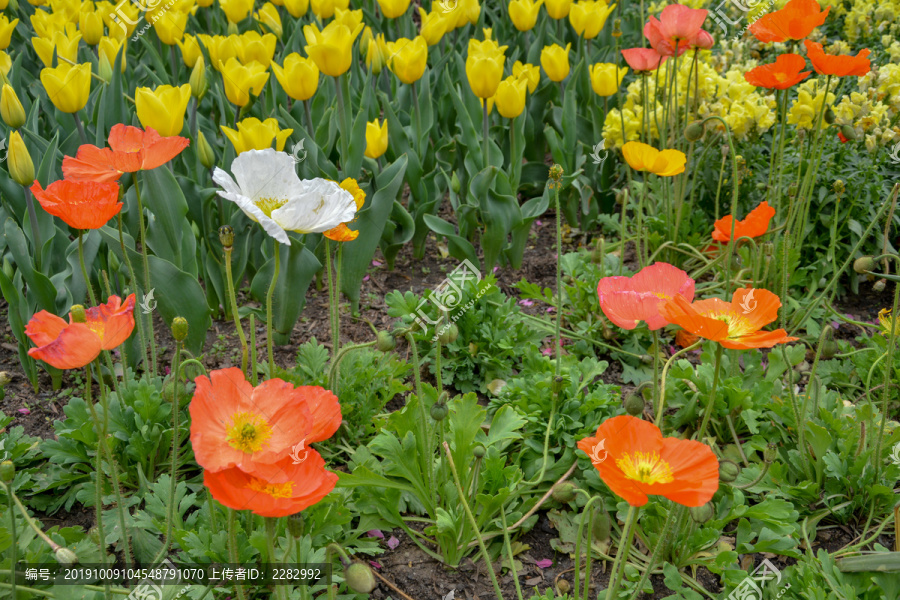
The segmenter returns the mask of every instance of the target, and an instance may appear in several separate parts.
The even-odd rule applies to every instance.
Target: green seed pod
[[[856,273],[862,274],[870,271],[875,268],[875,262],[872,256],[864,256],[859,258],[854,261],[853,268]]]
[[[15,467],[11,460],[6,460],[0,463],[0,479],[5,483],[10,483],[13,479],[15,475]]]
[[[287,518],[287,528],[290,535],[296,539],[303,537],[304,522],[302,513],[296,513]]]
[[[874,285],[873,283],[873,289],[874,291],[879,293],[884,291],[886,287],[886,279],[883,278],[878,280]]]
[[[606,511],[601,509],[598,514],[594,516],[592,528],[592,534],[595,541],[602,542],[607,541],[610,537],[610,529],[611,527],[610,518]]]
[[[219,228],[218,233],[220,242],[225,249],[229,249],[233,246],[234,238],[234,231],[232,227],[228,225],[224,225]]]
[[[770,442],[764,452],[764,459],[766,463],[771,463],[775,461],[778,455],[777,448],[776,444]]]
[[[740,469],[737,464],[730,461],[722,461],[719,468],[720,480],[726,482],[731,482],[735,480],[740,473]]]
[[[390,352],[392,350],[396,347],[396,341],[393,335],[387,331],[378,331],[376,339],[376,349],[384,353]]]
[[[571,589],[571,585],[567,580],[563,579],[559,579],[556,585],[558,592],[562,595],[567,594]]]
[[[837,342],[833,340],[825,340],[822,345],[822,349],[821,356],[824,359],[832,359],[836,355],[838,350],[838,346]]]
[[[554,487],[551,495],[556,502],[567,503],[575,499],[575,486],[569,482],[564,482],[561,484]]]
[[[475,458],[482,458],[486,455],[486,450],[484,446],[478,443],[473,449],[473,454]]]
[[[57,562],[63,565],[73,565],[78,563],[78,558],[76,554],[71,550],[65,547],[61,547],[56,550],[55,555]]]
[[[179,342],[184,341],[188,334],[188,321],[182,317],[178,316],[173,319],[171,328],[174,339]]]
[[[451,323],[447,328],[442,331],[439,337],[441,344],[446,345],[455,342],[458,337],[459,332],[458,327],[455,323]]]
[[[645,406],[645,401],[636,391],[632,391],[625,397],[624,406],[628,414],[635,417],[639,416],[643,413]]]
[[[714,509],[710,503],[707,503],[698,507],[690,507],[689,511],[691,517],[696,523],[701,524],[705,523],[714,517]]]
[[[344,574],[345,580],[349,588],[358,594],[367,594],[372,592],[376,586],[376,581],[373,573],[370,567],[364,563],[354,562],[344,569]]]
[[[686,127],[684,131],[684,135],[688,142],[694,142],[698,141],[703,137],[704,131],[704,126],[699,122],[693,122]]]
[[[552,382],[552,391],[555,395],[559,395],[562,391],[564,386],[565,381],[562,376],[555,376]]]
[[[70,311],[70,315],[72,322],[77,323],[86,323],[86,312],[84,306],[79,304],[71,305]]]
[[[847,140],[854,141],[858,139],[858,136],[855,130],[852,126],[846,124],[841,126],[841,133]]]
[[[592,263],[599,264],[603,262],[604,252],[604,248],[605,240],[603,237],[599,237],[592,251],[591,258]]]
[[[834,124],[835,120],[836,120],[836,116],[834,112],[830,106],[826,110],[824,114],[824,119],[827,124]]]

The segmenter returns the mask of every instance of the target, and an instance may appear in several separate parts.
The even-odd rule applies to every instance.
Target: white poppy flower
[[[301,180],[295,172],[295,162],[289,154],[269,148],[262,150],[251,150],[241,153],[233,162],[231,168],[234,178],[220,168],[214,169],[213,180],[225,190],[217,192],[220,197],[236,203],[249,218],[261,225],[267,233],[279,242],[290,245],[286,230],[301,233],[322,233],[353,219],[357,209],[353,196],[334,182],[323,179]]]

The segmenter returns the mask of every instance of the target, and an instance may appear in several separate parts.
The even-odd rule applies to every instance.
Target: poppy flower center
[[[289,199],[283,198],[260,198],[254,201],[257,206],[266,216],[270,218],[273,211],[281,207],[287,203]]]
[[[755,328],[750,324],[748,320],[740,315],[733,313],[721,313],[705,315],[728,324],[728,330],[727,339],[734,339],[755,331]]]
[[[622,458],[616,460],[617,467],[622,471],[626,478],[647,484],[663,484],[672,482],[674,478],[672,471],[668,463],[660,458],[657,452],[644,452],[637,451],[632,454],[623,453]]]
[[[252,477],[249,483],[246,487],[253,491],[265,494],[275,498],[289,498],[293,497],[293,482],[288,482],[280,484],[272,484],[254,477]]]
[[[228,444],[239,451],[251,454],[258,451],[265,446],[272,433],[271,429],[265,419],[252,413],[237,413],[232,418],[232,424],[227,429],[226,439]]]

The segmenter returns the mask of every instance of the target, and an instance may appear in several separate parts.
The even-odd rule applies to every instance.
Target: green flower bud
[[[575,499],[575,486],[569,482],[563,482],[563,483],[554,487],[551,495],[556,502],[567,503]]]
[[[220,242],[225,249],[229,249],[233,246],[234,238],[234,231],[232,227],[228,225],[224,225],[219,228],[218,233]]]
[[[830,106],[825,110],[824,119],[827,124],[832,124],[836,121],[836,116],[834,112]]]
[[[482,458],[486,455],[486,450],[484,446],[480,444],[476,444],[473,450],[473,454],[475,458]]]
[[[835,180],[832,186],[833,191],[838,194],[842,194],[845,190],[845,185],[842,180],[838,179],[839,180]]]
[[[376,349],[384,353],[390,352],[392,350],[396,347],[396,341],[393,335],[387,331],[378,331],[376,338]]]
[[[740,473],[740,469],[736,463],[729,461],[721,461],[719,469],[720,480],[726,482],[731,482],[735,480]]]
[[[73,565],[78,563],[78,558],[76,554],[71,550],[65,547],[61,547],[56,550],[55,555],[57,562],[63,565]]]
[[[778,455],[777,448],[776,444],[770,442],[764,452],[764,459],[766,463],[771,463],[776,460]]]
[[[439,337],[440,344],[446,345],[455,342],[458,337],[459,332],[458,327],[455,323],[451,323],[450,326],[443,329]]]
[[[296,539],[298,539],[302,537],[304,533],[304,521],[302,513],[297,513],[288,517],[287,522],[287,528],[290,535]]]
[[[686,127],[684,131],[684,135],[687,141],[691,142],[695,142],[700,140],[703,136],[704,132],[704,126],[699,122],[693,122]]]
[[[446,404],[437,403],[431,406],[430,412],[431,418],[436,421],[441,421],[447,417],[449,411]]]
[[[604,251],[605,239],[601,236],[597,241],[591,255],[591,261],[595,264],[599,264],[603,262],[604,255]]]
[[[859,258],[854,261],[853,268],[856,273],[862,274],[872,270],[875,268],[875,262],[872,256],[864,256]]]
[[[200,161],[203,166],[208,169],[212,168],[216,163],[216,156],[214,151],[202,131],[198,131],[196,149],[197,154]]]
[[[874,291],[879,293],[884,291],[886,287],[886,279],[882,278],[877,281],[876,282],[873,286]]]
[[[201,55],[195,63],[190,76],[189,81],[191,91],[191,95],[199,101],[204,97],[209,88],[209,85],[203,56]]]
[[[79,304],[71,305],[70,312],[70,316],[73,323],[86,323],[86,312],[84,306]]]
[[[847,140],[854,141],[858,139],[858,136],[855,130],[852,126],[846,124],[841,126],[841,133]]]
[[[598,514],[594,517],[592,528],[592,534],[595,541],[602,542],[607,541],[610,537],[610,532],[611,524],[609,516],[605,510],[601,509]]]
[[[714,517],[714,509],[710,503],[707,503],[698,507],[690,507],[689,511],[691,517],[696,523],[701,524],[705,523]]]
[[[13,479],[15,475],[15,467],[11,460],[6,460],[1,462],[0,463],[0,479],[5,483],[10,483]]]
[[[174,339],[179,342],[184,341],[188,334],[188,324],[187,320],[180,316],[174,318],[172,324],[171,329]]]
[[[555,395],[560,394],[564,386],[565,381],[562,376],[557,376],[553,378],[552,386],[552,390]]]
[[[372,570],[368,565],[358,562],[354,562],[344,569],[345,580],[349,588],[355,592],[361,594],[367,594],[372,592],[376,586],[376,581]]]
[[[560,578],[557,582],[556,586],[558,591],[560,595],[565,595],[571,590],[571,586],[569,582],[565,579]]]
[[[10,376],[7,372],[3,371],[4,372],[0,372],[0,387],[3,387],[8,384],[11,380]]]
[[[639,416],[643,413],[645,406],[645,402],[639,393],[631,392],[625,397],[624,406],[628,414],[635,417]]]
[[[838,346],[837,342],[832,339],[826,339],[822,345],[821,357],[824,359],[831,359],[837,354],[838,350]]]
[[[621,24],[621,18],[615,18],[613,25],[612,36],[615,38],[621,37],[622,33]]]
[[[451,188],[454,192],[458,194],[461,190],[461,183],[457,175],[456,171],[454,171],[451,178]]]

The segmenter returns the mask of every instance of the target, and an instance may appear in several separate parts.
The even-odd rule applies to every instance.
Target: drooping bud
[[[390,352],[392,350],[396,347],[396,341],[394,337],[390,332],[382,330],[377,333],[376,340],[376,349],[384,353]]]
[[[304,522],[302,513],[296,513],[289,516],[287,520],[287,529],[290,535],[296,539],[301,538],[304,534]]]
[[[345,569],[344,574],[345,580],[348,586],[355,592],[361,594],[367,594],[372,592],[376,586],[376,581],[373,573],[371,567],[363,563],[358,562],[354,562]]]
[[[826,110],[824,114],[824,119],[826,123],[830,125],[835,123],[836,116],[830,105]]]
[[[771,463],[775,461],[778,455],[777,446],[773,443],[769,443],[766,448],[764,452],[764,461],[767,463]]]
[[[437,403],[431,406],[430,412],[431,418],[436,421],[441,421],[447,417],[448,413],[448,408],[446,404],[437,404]]]
[[[694,142],[698,141],[703,137],[704,131],[704,126],[698,121],[690,124],[685,128],[684,133],[685,139],[690,142]]]
[[[562,503],[568,503],[575,499],[575,488],[573,484],[568,481],[554,487],[551,495],[555,501]]]
[[[626,411],[629,415],[637,417],[643,413],[645,406],[644,400],[639,393],[632,391],[626,396],[624,404]]]
[[[594,518],[592,528],[592,534],[594,539],[599,542],[603,542],[609,539],[610,535],[610,518],[606,511],[601,509],[598,514]]]
[[[86,323],[86,312],[84,306],[79,304],[75,304],[70,309],[70,317],[73,323]]]
[[[872,270],[875,268],[875,262],[872,256],[864,256],[859,258],[854,261],[853,268],[856,273],[862,274]]]
[[[855,130],[852,126],[846,124],[841,126],[841,135],[848,140],[854,141],[858,139],[858,136]]]
[[[697,507],[690,507],[689,511],[691,517],[696,523],[701,524],[705,523],[711,519],[714,515],[714,510],[710,503],[707,503]]]
[[[735,480],[740,473],[740,469],[736,463],[729,461],[721,461],[719,469],[720,480],[726,482],[731,482]]]
[[[64,547],[61,547],[56,550],[55,555],[57,562],[63,565],[73,565],[78,563],[78,558],[74,551]]]
[[[188,334],[188,324],[187,320],[180,316],[174,318],[172,324],[171,328],[174,339],[179,342],[184,341]]]
[[[458,326],[454,323],[452,323],[442,331],[439,337],[441,344],[446,345],[454,342],[457,340],[459,331],[458,330]]]
[[[229,249],[233,246],[234,238],[234,231],[232,227],[228,225],[224,225],[219,228],[218,233],[220,242],[225,249]]]
[[[595,264],[602,264],[604,256],[604,252],[605,238],[601,237],[597,241],[591,255],[591,261]]]
[[[208,169],[212,168],[216,163],[216,158],[215,153],[202,131],[198,130],[196,150],[200,161],[203,166]]]
[[[15,475],[15,467],[11,460],[6,460],[1,462],[0,463],[0,479],[5,483],[11,483]]]

